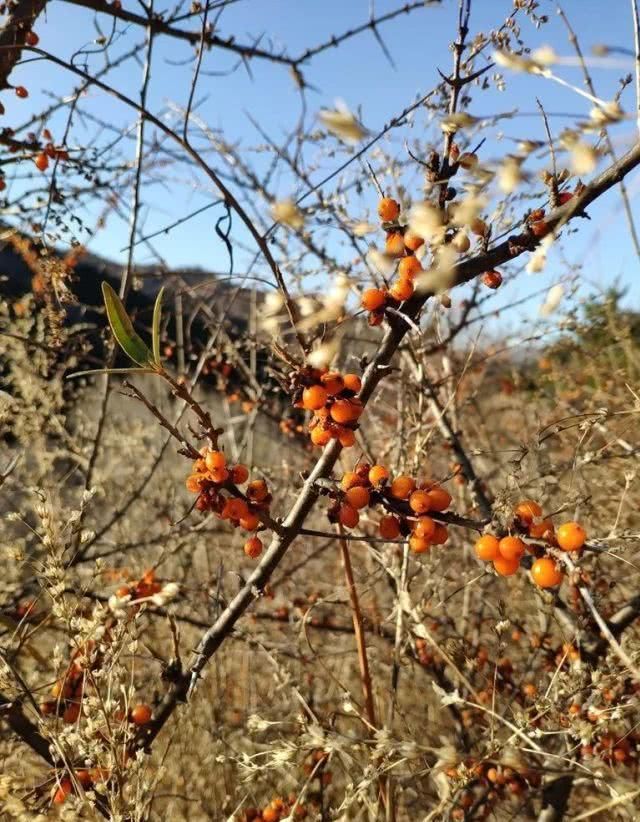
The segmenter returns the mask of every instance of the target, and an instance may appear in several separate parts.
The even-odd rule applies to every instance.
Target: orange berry
[[[202,474],[193,474],[188,477],[185,484],[188,491],[192,493],[199,493],[202,489],[202,484],[206,481],[206,477]]]
[[[276,808],[269,806],[262,811],[260,818],[265,822],[277,822],[280,818],[280,811]]]
[[[402,235],[397,232],[391,232],[386,236],[385,247],[385,251],[389,256],[398,257],[402,255],[404,251],[404,240]]]
[[[444,545],[448,541],[449,535],[447,527],[440,523],[436,523],[435,528],[433,535],[429,540],[435,545]]]
[[[211,471],[222,469],[226,467],[226,458],[223,452],[219,451],[209,451],[205,456],[205,463],[208,470]]]
[[[340,523],[347,528],[354,528],[359,523],[359,515],[357,510],[351,505],[347,503],[345,503],[340,506],[338,519]]]
[[[406,248],[414,252],[424,243],[424,239],[418,235],[410,231],[406,231],[404,235],[404,241]]]
[[[130,719],[132,723],[139,726],[147,724],[151,720],[152,714],[152,708],[147,704],[142,703],[133,707],[130,712]]]
[[[362,404],[355,399],[337,399],[332,405],[330,409],[330,415],[333,420],[339,424],[343,424],[353,422],[358,419],[362,412],[363,408]]]
[[[368,506],[370,499],[370,494],[367,489],[361,486],[354,486],[345,492],[345,499],[354,509],[359,510]]]
[[[66,799],[68,795],[72,794],[72,782],[67,778],[63,778],[60,782],[53,796],[53,804],[62,804]]]
[[[413,534],[417,537],[429,540],[432,538],[436,531],[436,523],[430,516],[422,516],[415,524],[413,530]],[[422,493],[420,492],[414,492],[413,496],[417,493]]]
[[[42,152],[35,156],[34,162],[39,171],[43,172],[46,171],[49,165],[49,160],[46,153]]]
[[[317,446],[324,446],[330,441],[332,437],[330,429],[325,429],[317,427],[311,431],[310,436],[311,443]]]
[[[554,534],[554,528],[553,523],[548,518],[538,523],[531,523],[528,527],[528,532],[530,537],[536,539],[550,539]]]
[[[80,713],[80,704],[75,702],[68,705],[63,714],[63,722],[70,724],[74,723],[78,720]]]
[[[263,544],[261,540],[257,536],[253,536],[245,542],[243,548],[245,555],[252,559],[257,558],[261,553],[263,548]]]
[[[378,485],[389,478],[389,473],[387,469],[383,466],[379,465],[373,465],[369,471],[368,476],[369,482],[373,485]]]
[[[391,222],[397,220],[400,213],[400,204],[395,200],[388,197],[384,197],[379,201],[377,209],[378,214],[383,222]]]
[[[343,428],[339,431],[338,438],[340,443],[343,448],[347,448],[352,447],[355,443],[356,438],[355,433],[352,429],[347,428]]]
[[[582,548],[586,540],[586,531],[576,522],[564,523],[558,527],[556,534],[557,543],[562,550],[569,551],[577,551]]]
[[[346,491],[355,486],[362,484],[362,480],[359,474],[353,471],[347,471],[343,476],[341,482],[341,486],[342,490]]]
[[[484,561],[492,561],[500,556],[499,547],[499,540],[494,536],[489,534],[485,534],[478,539],[475,545],[475,553],[478,558]]]
[[[446,490],[440,486],[435,486],[428,491],[430,502],[430,509],[433,511],[441,512],[446,510],[451,503],[452,499],[451,495]]]
[[[249,499],[255,502],[262,502],[268,495],[268,488],[266,482],[263,480],[255,480],[250,482],[247,488],[246,494]]]
[[[397,272],[399,278],[412,280],[422,269],[420,262],[415,256],[411,255],[402,258],[399,262]]]
[[[416,553],[424,553],[429,551],[431,547],[431,542],[427,539],[413,534],[409,539],[409,546],[412,551]]]
[[[303,407],[308,410],[317,410],[321,408],[326,404],[328,397],[328,392],[322,385],[315,385],[305,389],[302,396]]]
[[[39,38],[37,34],[31,31],[28,31],[25,36],[25,41],[26,45],[33,47],[37,46],[39,42]]]
[[[364,309],[368,311],[376,311],[384,307],[386,300],[386,291],[375,288],[364,290],[361,300],[361,304]]]
[[[533,683],[529,682],[524,684],[522,689],[524,694],[529,698],[533,698],[537,695],[538,691],[537,686]]]
[[[322,384],[329,396],[334,396],[340,393],[345,388],[345,381],[339,372],[328,372],[321,377]]]
[[[415,489],[415,481],[411,477],[404,475],[400,475],[392,481],[390,491],[392,496],[397,499],[408,499],[410,495]]]
[[[236,484],[242,484],[248,480],[249,474],[247,467],[241,464],[237,464],[231,471],[231,477],[232,481]]]
[[[549,229],[547,223],[543,220],[539,220],[531,223],[530,226],[531,233],[537,238],[542,238],[548,233]]]
[[[526,546],[524,542],[517,537],[511,536],[506,536],[499,541],[499,552],[501,557],[508,560],[517,560],[518,562],[525,552]]]
[[[516,573],[519,567],[519,559],[508,559],[502,556],[498,556],[493,561],[493,565],[497,573],[502,576],[510,576]]]
[[[528,525],[532,523],[533,519],[542,516],[542,508],[538,503],[532,500],[524,500],[515,506],[515,513],[521,522]]]
[[[240,520],[248,515],[249,511],[247,503],[243,500],[238,498],[231,498],[226,501],[222,513],[223,519]]]
[[[240,518],[240,526],[244,529],[248,531],[253,531],[258,527],[260,523],[260,519],[256,514],[252,512],[248,512],[246,516]]]
[[[349,373],[344,375],[343,379],[344,383],[344,388],[349,390],[357,394],[360,390],[362,386],[362,382],[360,377],[358,375]]]
[[[431,509],[431,499],[427,490],[417,490],[412,492],[409,499],[410,508],[415,512],[419,514],[425,513]]]
[[[398,279],[391,287],[389,292],[391,296],[399,302],[407,301],[413,294],[415,290],[412,282],[407,279]]]
[[[223,484],[228,480],[229,476],[229,470],[225,467],[215,469],[211,469],[209,472],[209,477],[211,481],[217,484]]]
[[[483,274],[482,279],[483,284],[489,288],[494,290],[499,288],[503,280],[502,275],[497,271],[493,270]]]
[[[19,86],[15,88],[15,92],[18,97],[22,99],[26,99],[29,95],[28,90],[23,86]]]
[[[390,540],[398,538],[400,534],[400,524],[397,518],[393,516],[385,516],[380,520],[379,527],[379,532],[382,537]]]
[[[558,198],[558,203],[560,206],[565,204],[571,200],[574,196],[573,192],[568,191],[564,191],[559,193]]]
[[[77,780],[83,787],[87,788],[92,782],[91,774],[88,770],[84,769],[80,769],[75,771],[75,776]]]
[[[548,557],[543,557],[535,561],[531,568],[531,574],[534,581],[538,586],[543,588],[554,587],[560,584],[563,578],[563,573],[554,560]]]

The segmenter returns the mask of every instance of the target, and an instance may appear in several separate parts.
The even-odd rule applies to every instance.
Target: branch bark
[[[16,4],[10,7],[10,12],[6,21],[0,30],[0,91],[9,88],[8,78],[16,64],[20,59],[22,49],[25,45],[25,39],[35,20],[44,8],[48,0],[17,0]]]

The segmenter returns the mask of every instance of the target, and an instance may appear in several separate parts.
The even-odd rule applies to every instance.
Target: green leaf
[[[105,374],[130,374],[153,373],[157,373],[153,368],[145,367],[133,367],[129,368],[114,368],[94,369],[76,372],[66,375],[65,379],[72,379],[88,375]]]
[[[117,342],[129,358],[141,366],[146,366],[153,363],[153,354],[135,331],[122,302],[111,286],[106,281],[101,284],[107,315],[112,331]]]
[[[162,302],[164,291],[164,285],[158,293],[154,306],[152,330],[152,339],[153,353],[156,364],[159,366],[161,365],[160,347],[160,329],[162,313]]]

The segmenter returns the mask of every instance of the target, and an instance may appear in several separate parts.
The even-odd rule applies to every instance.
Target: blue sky
[[[303,71],[311,89],[307,92],[308,121],[338,97],[360,111],[365,125],[374,133],[415,98],[438,83],[437,69],[450,70],[449,43],[455,33],[457,3],[446,0],[386,23],[380,31],[396,65],[392,68],[370,31],[315,57]],[[213,51],[206,55],[196,97],[198,114],[210,127],[223,129],[227,139],[249,149],[262,142],[248,115],[277,140],[293,127],[300,114],[300,101],[286,67],[253,60],[251,77],[243,67],[223,77],[236,62],[226,53]],[[240,0],[222,13],[218,29],[244,43],[263,32],[262,46],[284,47],[294,55],[367,20],[371,0]],[[590,210],[592,221],[541,274],[519,278],[508,298],[539,290],[565,276],[573,264],[584,263],[583,281],[603,286],[616,280],[636,289],[630,297],[637,303],[638,262],[631,246],[618,195],[613,192]],[[587,115],[592,105],[579,96],[539,77],[505,72],[506,91],[475,94],[469,111],[484,116],[512,110],[516,115],[486,130],[485,159],[496,159],[515,146],[509,138],[543,139],[544,131],[535,100],[538,95],[548,112]],[[147,233],[212,200],[211,184],[177,161],[162,172],[163,179],[144,189],[142,216]],[[36,27],[43,48],[67,60],[81,47],[99,51],[91,42],[96,35],[95,19],[108,35],[109,18],[56,0],[50,0],[46,17]],[[564,6],[588,57],[594,44],[632,47],[630,3],[610,2],[604,15],[602,0],[566,0]],[[197,264],[211,270],[226,266],[226,252],[214,233],[211,211],[152,242],[169,265]],[[164,114],[171,103],[185,105],[193,66],[190,46],[160,37],[155,43],[149,102],[152,112]],[[46,98],[46,91],[69,91],[77,82],[62,70],[39,62],[17,67],[11,81],[29,86],[30,98],[25,102],[4,94],[7,123],[20,122]],[[538,12],[548,14],[551,22],[539,30],[522,15],[522,37],[532,49],[549,43],[562,56],[573,55],[554,3],[542,1]],[[405,160],[404,139],[439,146],[442,138],[420,113],[410,123],[394,131],[382,144]],[[498,27],[514,7],[511,0],[475,0],[471,21],[471,36]],[[126,107],[94,89],[82,103],[118,130],[130,129],[135,117]],[[90,243],[95,252],[119,259],[127,237],[127,221],[110,214],[106,228]],[[607,68],[594,65],[591,69],[598,93],[605,100],[615,95],[620,77],[633,71],[632,59]],[[131,61],[110,75],[112,82],[124,93],[135,97],[143,67]],[[118,23],[114,55],[142,41],[142,30]],[[633,119],[611,131],[619,153],[629,148],[636,135]],[[335,157],[323,157],[310,177],[320,179],[347,156],[343,147],[335,143]],[[353,203],[353,219],[365,217],[377,200],[373,189]],[[278,197],[301,192],[282,171],[273,178]],[[582,85],[580,69],[562,65],[556,72],[575,85]],[[397,0],[376,0],[375,11],[379,15],[403,5]],[[623,109],[632,113],[636,102],[633,83],[622,96]],[[77,140],[94,135],[95,125],[77,122]],[[635,211],[640,180],[637,174],[627,179]],[[555,133],[573,122],[571,118],[551,116],[551,126]],[[150,263],[154,258],[140,245],[137,261]],[[246,154],[259,165],[267,161],[265,155]],[[335,253],[351,260],[354,254],[336,246]],[[100,53],[90,58],[93,70],[101,67]],[[102,204],[95,204],[88,225],[99,214]],[[56,137],[64,126],[60,120],[52,123]],[[319,152],[310,149],[306,159],[313,163]],[[125,0],[124,8],[138,9],[130,0]]]

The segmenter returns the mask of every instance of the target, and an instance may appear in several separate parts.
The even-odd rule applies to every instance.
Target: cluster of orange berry
[[[204,446],[199,459],[195,460],[192,473],[186,480],[186,487],[190,492],[199,494],[195,506],[201,512],[212,512],[221,519],[229,521],[235,527],[240,527],[249,532],[255,532],[261,525],[260,513],[268,511],[272,498],[265,481],[260,479],[249,482],[243,496],[233,495],[234,490],[239,495],[237,486],[245,483],[249,478],[249,472],[245,465],[239,464],[233,466],[227,465],[225,453]],[[263,545],[259,537],[254,533],[244,544],[244,553],[251,558],[257,558],[262,551]]]
[[[355,374],[342,374],[336,371],[329,371],[325,369],[307,369],[302,373],[295,374],[294,378],[297,383],[293,403],[295,407],[314,412],[309,425],[310,439],[313,445],[324,446],[332,439],[338,439],[343,448],[351,447],[355,442],[355,431],[360,417],[363,412],[363,404],[357,396],[361,388],[361,378]]]
[[[383,319],[385,306],[390,305],[394,307],[413,296],[415,278],[424,270],[414,252],[425,242],[422,238],[397,223],[400,213],[400,204],[395,200],[385,196],[378,203],[378,213],[386,231],[385,252],[389,257],[399,258],[396,281],[388,290],[375,288],[365,290],[362,296],[361,305],[369,314],[368,321],[371,326],[379,325]]]
[[[527,549],[536,556],[530,570],[533,581],[540,587],[547,588],[554,587],[562,583],[564,573],[552,557],[544,555],[544,550],[536,546],[528,544],[518,536],[510,535],[499,538],[491,534],[485,534],[475,543],[475,552],[478,558],[484,561],[491,561],[497,573],[502,576],[509,576],[515,574],[520,566],[520,562]],[[515,507],[515,526],[532,539],[542,539],[549,545],[568,552],[581,550],[586,540],[586,532],[577,522],[568,522],[561,525],[555,533],[552,521],[542,518],[543,514],[541,506],[533,500],[524,500]]]
[[[445,773],[452,780],[465,779],[470,771],[473,776],[475,789],[467,788],[460,793],[451,815],[451,819],[460,820],[465,819],[469,810],[473,807],[477,808],[478,818],[485,818],[495,812],[495,805],[502,800],[519,798],[532,787],[538,787],[542,780],[538,773],[530,769],[516,768],[506,764],[488,761],[477,762],[469,757],[462,765],[449,767]]]
[[[269,802],[261,811],[255,808],[246,808],[239,817],[238,822],[277,822],[284,819],[304,819],[307,815],[307,809],[302,805],[295,805],[296,800],[295,794],[291,794],[285,799],[281,797],[276,797]],[[295,810],[292,818],[291,814],[294,807],[295,806]]]
[[[548,224],[544,219],[545,213],[545,209],[539,208],[531,211],[527,217],[527,227],[534,237],[541,238],[545,236],[549,230]],[[575,196],[574,192],[566,190],[558,193],[557,200],[558,206],[564,205],[570,201]]]
[[[340,484],[341,492],[329,512],[330,520],[340,522],[344,527],[353,528],[359,523],[359,510],[373,504],[379,504],[391,513],[382,517],[379,524],[379,533],[384,539],[393,540],[401,536],[409,536],[409,547],[416,553],[425,553],[434,545],[442,545],[448,540],[448,532],[445,526],[431,517],[429,513],[440,513],[445,511],[451,503],[451,495],[435,482],[429,481],[418,484],[415,479],[407,475],[399,475],[390,481],[389,471],[383,466],[359,463],[354,470],[345,473]]]

